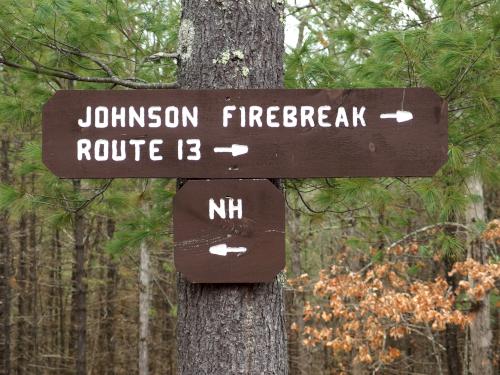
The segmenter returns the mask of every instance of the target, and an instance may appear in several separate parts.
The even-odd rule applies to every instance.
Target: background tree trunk
[[[267,284],[231,285],[191,284],[179,274],[178,281],[178,374],[287,374],[286,334],[282,285],[278,279]],[[178,78],[181,87],[189,89],[200,88],[274,88],[282,86],[283,73],[284,27],[283,1],[264,0],[260,1],[215,1],[183,0],[179,41],[180,60]]]
[[[31,317],[30,336],[30,347],[31,363],[30,374],[36,375],[40,375],[39,359],[38,361],[39,351],[38,335],[39,323],[39,313],[43,313],[37,303],[38,299],[39,284],[38,281],[38,264],[37,233],[37,217],[34,209],[31,209],[28,216],[28,223],[29,229],[28,233],[30,261],[29,281],[30,287],[30,298],[29,300]],[[31,194],[36,195],[36,184],[35,175],[31,174],[30,178],[31,186]]]
[[[28,261],[27,257],[28,253],[28,245],[27,240],[28,236],[27,229],[27,213],[22,213],[19,220],[19,228],[18,243],[19,249],[17,271],[17,282],[19,291],[17,303],[18,309],[17,333],[16,348],[16,370],[18,375],[27,374],[27,367],[29,359],[27,348],[30,347],[27,324],[29,316],[27,295],[28,291]],[[26,185],[24,176],[21,176],[21,192],[24,193]]]
[[[149,325],[150,321],[149,317],[151,306],[151,287],[150,283],[151,275],[150,253],[146,240],[143,240],[140,245],[139,284],[139,356],[138,361],[139,375],[149,375],[149,356],[148,343],[150,330]],[[148,215],[149,209],[145,203],[143,206],[143,212]]]
[[[471,356],[471,365],[470,370],[473,375],[493,375],[493,365],[492,361],[493,357],[492,348],[492,335],[490,319],[490,312],[489,293],[487,293],[477,306],[477,310],[474,318],[470,326]],[[486,221],[486,216],[484,206],[484,198],[482,182],[481,178],[476,175],[469,178],[466,183],[469,193],[475,197],[476,201],[471,203],[466,211],[466,221],[468,225],[472,227],[476,221]],[[487,249],[482,242],[480,238],[472,237],[469,242],[469,251],[468,256],[481,263],[487,263],[488,259]]]
[[[452,324],[447,324],[444,334],[444,343],[446,350],[448,373],[450,375],[462,375],[463,370],[458,341],[459,335],[459,331],[457,326]],[[445,277],[453,292],[455,292],[457,288],[457,281],[455,275],[450,276],[449,273],[452,269],[453,265],[453,261],[448,257],[444,258]]]
[[[11,275],[11,267],[10,236],[8,218],[7,213],[0,213],[0,375],[9,375],[11,370],[10,361],[10,332],[11,296],[11,290],[9,282]],[[0,182],[8,185],[10,179],[9,156],[9,141],[6,139],[1,139],[0,150],[0,167],[1,169]]]
[[[115,260],[110,256],[107,257],[107,280],[105,294],[105,318],[103,324],[104,346],[106,362],[105,363],[115,364],[115,331],[116,311],[115,304],[117,303],[116,298],[118,287],[118,266]],[[106,227],[108,239],[112,239],[115,231],[115,221],[112,219],[108,219]],[[115,370],[114,366],[106,366],[105,369],[104,375],[115,375]]]
[[[71,323],[72,332],[70,342],[72,352],[71,357],[75,359],[75,375],[87,375],[86,364],[86,292],[85,269],[85,256],[84,233],[85,226],[83,210],[79,210],[74,213],[73,221],[74,249],[75,262],[73,266],[72,283],[72,306]],[[81,184],[80,180],[73,180],[73,184],[75,196],[78,197],[81,189]]]
[[[289,371],[291,375],[300,375],[305,373],[304,368],[305,362],[302,343],[302,334],[304,327],[303,313],[304,303],[304,293],[294,288],[288,288],[286,293],[287,317],[288,341]],[[303,244],[301,229],[301,216],[300,212],[289,209],[287,212],[289,229],[288,234],[290,243],[291,257],[290,267],[292,278],[298,278],[302,273],[301,251]],[[297,325],[297,329],[292,330],[290,327],[293,322]]]

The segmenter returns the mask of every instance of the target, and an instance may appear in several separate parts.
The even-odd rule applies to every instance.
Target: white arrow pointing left
[[[246,145],[232,144],[231,147],[214,147],[214,149],[213,149],[215,153],[231,153],[233,157],[239,156],[248,153],[248,146]]]
[[[210,247],[209,252],[214,255],[225,256],[229,253],[244,253],[248,250],[247,249],[246,247],[230,247],[225,244],[219,244]]]

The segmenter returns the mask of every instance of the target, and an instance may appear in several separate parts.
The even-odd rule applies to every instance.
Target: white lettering
[[[140,161],[140,156],[141,146],[145,144],[145,140],[132,139],[129,141],[130,145],[134,146],[134,160],[136,161]]]
[[[105,161],[108,159],[109,153],[108,151],[109,143],[107,140],[100,139],[95,142],[94,147],[94,156],[96,161]]]
[[[134,127],[135,123],[137,123],[140,127],[144,127],[145,125],[145,117],[144,119],[145,114],[144,107],[141,106],[139,109],[139,113],[138,114],[135,108],[136,107],[130,106],[129,109],[129,127]]]
[[[182,160],[183,158],[183,141],[184,140],[180,139],[178,141],[178,147],[177,151],[178,155],[178,160]]]
[[[277,119],[276,118],[275,112],[279,111],[279,107],[277,106],[271,106],[267,108],[267,122],[266,122],[268,127],[273,127],[275,128],[279,127],[279,123],[273,120]]]
[[[363,105],[358,113],[358,107],[353,107],[353,127],[357,127],[359,119],[361,126],[366,127],[366,123],[364,117],[364,113],[366,109]]]
[[[242,199],[237,199],[235,205],[234,201],[236,201],[232,198],[228,198],[229,205],[228,210],[229,214],[229,218],[232,219],[234,218],[234,214],[237,213],[237,219],[241,219],[243,214],[243,210]]]
[[[182,126],[187,128],[188,124],[188,119],[189,121],[193,127],[197,127],[198,123],[198,108],[199,107],[195,106],[194,105],[193,110],[192,114],[187,107],[182,107]]]
[[[297,108],[294,106],[284,106],[283,109],[283,126],[286,127],[296,127],[297,125],[297,120],[296,116],[297,112]]]
[[[226,203],[224,199],[220,199],[218,205],[213,198],[209,198],[209,219],[214,220],[216,212],[221,219],[226,219],[227,216],[229,219],[233,219],[236,217],[241,220],[243,216],[243,206],[242,199],[234,199],[229,197],[227,198],[228,204],[227,210],[228,214],[226,216]]]
[[[112,140],[112,160],[115,161],[122,161],[126,159],[125,146],[125,141],[123,140],[120,141],[120,153],[118,156],[118,150],[117,145],[118,141],[116,140]]]
[[[165,123],[166,127],[171,128],[177,128],[179,123],[179,113],[178,108],[173,106],[170,106],[165,109]]]
[[[148,126],[152,128],[156,128],[161,126],[161,117],[157,113],[161,111],[161,107],[157,106],[153,106],[148,108],[148,116],[150,120],[155,121],[153,122],[149,122]]]
[[[159,148],[155,146],[163,144],[163,140],[158,139],[154,139],[150,141],[149,148],[149,154],[150,160],[155,161],[159,161],[163,160],[163,157],[161,155],[157,155],[158,151],[159,153]]]
[[[320,106],[318,110],[318,125],[321,127],[331,127],[331,123],[328,122],[324,120],[326,120],[328,116],[323,112],[332,110],[331,109],[331,107],[326,105],[327,106]]]
[[[212,198],[209,201],[209,218],[214,221],[215,216],[215,212],[217,212],[218,216],[223,219],[227,218],[226,217],[225,207],[225,203],[224,199],[220,199],[219,204],[218,206]]]
[[[81,127],[89,127],[91,124],[92,108],[89,106],[87,106],[86,109],[86,118],[84,122],[82,119],[78,119],[78,125]]]
[[[108,125],[109,116],[108,115],[108,108],[107,108],[103,106],[100,106],[95,108],[95,127],[98,128],[106,128]]]
[[[258,127],[262,127],[262,120],[261,118],[263,113],[263,109],[261,107],[257,106],[250,106],[249,109],[249,127],[253,127],[256,123]]]
[[[199,139],[189,139],[185,141],[187,145],[193,146],[189,148],[189,151],[193,153],[195,155],[188,155],[187,158],[189,160],[200,160],[201,156],[200,147],[201,147],[201,143]]]
[[[112,109],[112,122],[111,120],[112,127],[117,127],[117,122],[120,121],[120,125],[121,127],[125,127],[125,108],[123,107],[119,107],[119,113],[117,107],[113,106]]]
[[[335,127],[339,127],[341,123],[343,123],[345,127],[349,127],[348,119],[347,114],[345,108],[341,106],[341,107],[338,108],[337,115],[335,123]]]
[[[308,123],[310,127],[314,127],[315,125],[313,118],[314,112],[314,108],[311,106],[302,106],[300,110],[301,126],[302,127],[307,127],[306,123]]]
[[[91,148],[91,141],[87,139],[79,139],[77,142],[77,158],[79,161],[83,160],[84,155],[86,160],[91,160],[90,150]]]
[[[228,111],[234,111],[236,108],[236,106],[225,106],[223,109],[223,127],[227,127],[228,125],[228,119],[232,118],[232,114]]]
[[[241,127],[245,127],[246,125],[246,108],[244,106],[240,106],[239,108],[240,112],[240,125]]]

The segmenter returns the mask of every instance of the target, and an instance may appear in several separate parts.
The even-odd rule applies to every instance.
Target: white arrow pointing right
[[[232,144],[231,147],[214,147],[214,149],[213,149],[215,153],[231,153],[233,157],[239,156],[248,153],[248,146],[246,145]]]
[[[229,253],[244,253],[248,250],[247,249],[246,247],[231,247],[227,246],[224,242],[224,244],[220,244],[212,246],[209,248],[209,252],[214,255],[225,256]]]
[[[413,119],[413,115],[410,111],[397,110],[396,113],[384,113],[380,115],[381,120],[382,119],[396,119],[397,123],[406,122]]]

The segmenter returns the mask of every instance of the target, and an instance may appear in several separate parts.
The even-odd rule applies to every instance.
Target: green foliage
[[[17,191],[11,186],[4,184],[0,184],[0,210],[1,210],[5,211],[10,209],[15,203],[17,201],[21,198],[21,194]]]

